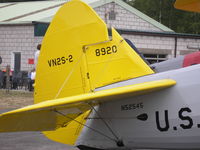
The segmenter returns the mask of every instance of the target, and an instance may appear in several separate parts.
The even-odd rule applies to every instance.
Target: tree
[[[200,18],[200,14],[198,13],[189,12],[178,10],[173,7],[175,0],[140,0],[130,1],[124,0],[124,1],[132,6],[137,9],[146,14],[152,18],[165,25],[173,30],[177,32],[186,33],[200,34],[200,21],[199,23]]]

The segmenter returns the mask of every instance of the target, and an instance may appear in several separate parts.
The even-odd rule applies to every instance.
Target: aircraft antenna
[[[99,131],[87,125],[83,124],[83,123],[76,120],[75,119],[68,116],[67,116],[61,112],[57,111],[59,110],[54,109],[53,111],[62,116],[66,118],[76,122],[81,125],[82,125],[95,132],[111,140],[112,141],[117,142],[115,143],[119,142],[114,139]]]

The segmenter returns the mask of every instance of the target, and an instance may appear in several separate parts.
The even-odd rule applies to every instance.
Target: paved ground
[[[37,132],[30,132],[22,133],[18,132],[20,133],[0,133],[0,150],[78,150],[75,148],[71,147],[67,145],[62,144],[51,141],[44,137],[41,133]]]
[[[46,138],[39,132],[20,132],[16,133],[0,133],[0,150],[77,150],[77,149],[70,146],[66,145],[51,141]],[[2,113],[6,111],[8,111],[8,109],[6,110],[0,110],[0,113]]]

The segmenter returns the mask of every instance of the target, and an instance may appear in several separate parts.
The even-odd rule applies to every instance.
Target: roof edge
[[[174,32],[173,30],[162,24],[151,18],[145,14],[135,8],[120,0],[111,0],[115,2],[126,9],[133,13],[139,17],[150,23],[156,27],[161,29],[162,30],[166,32]]]
[[[102,0],[104,1],[100,0],[99,1],[93,2],[89,4],[87,5],[89,5],[93,8],[94,8],[107,4],[111,2],[114,2],[114,0]]]
[[[126,29],[121,29],[117,28],[116,30],[121,34],[132,34],[137,35],[152,36],[158,36],[167,37],[182,38],[189,38],[196,39],[200,39],[200,34],[192,34],[184,33],[168,32],[159,32],[151,31],[153,32],[149,31],[134,30]]]
[[[14,25],[33,25],[33,22],[32,21],[20,22],[21,21],[17,22],[18,21],[14,22],[16,21],[10,22],[11,21],[7,22],[0,22],[0,26]]]

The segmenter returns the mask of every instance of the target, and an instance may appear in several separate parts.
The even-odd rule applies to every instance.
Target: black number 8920
[[[109,54],[116,53],[117,51],[117,46],[115,45],[111,46],[113,47],[109,47],[97,49],[95,50],[96,56],[106,55]]]

